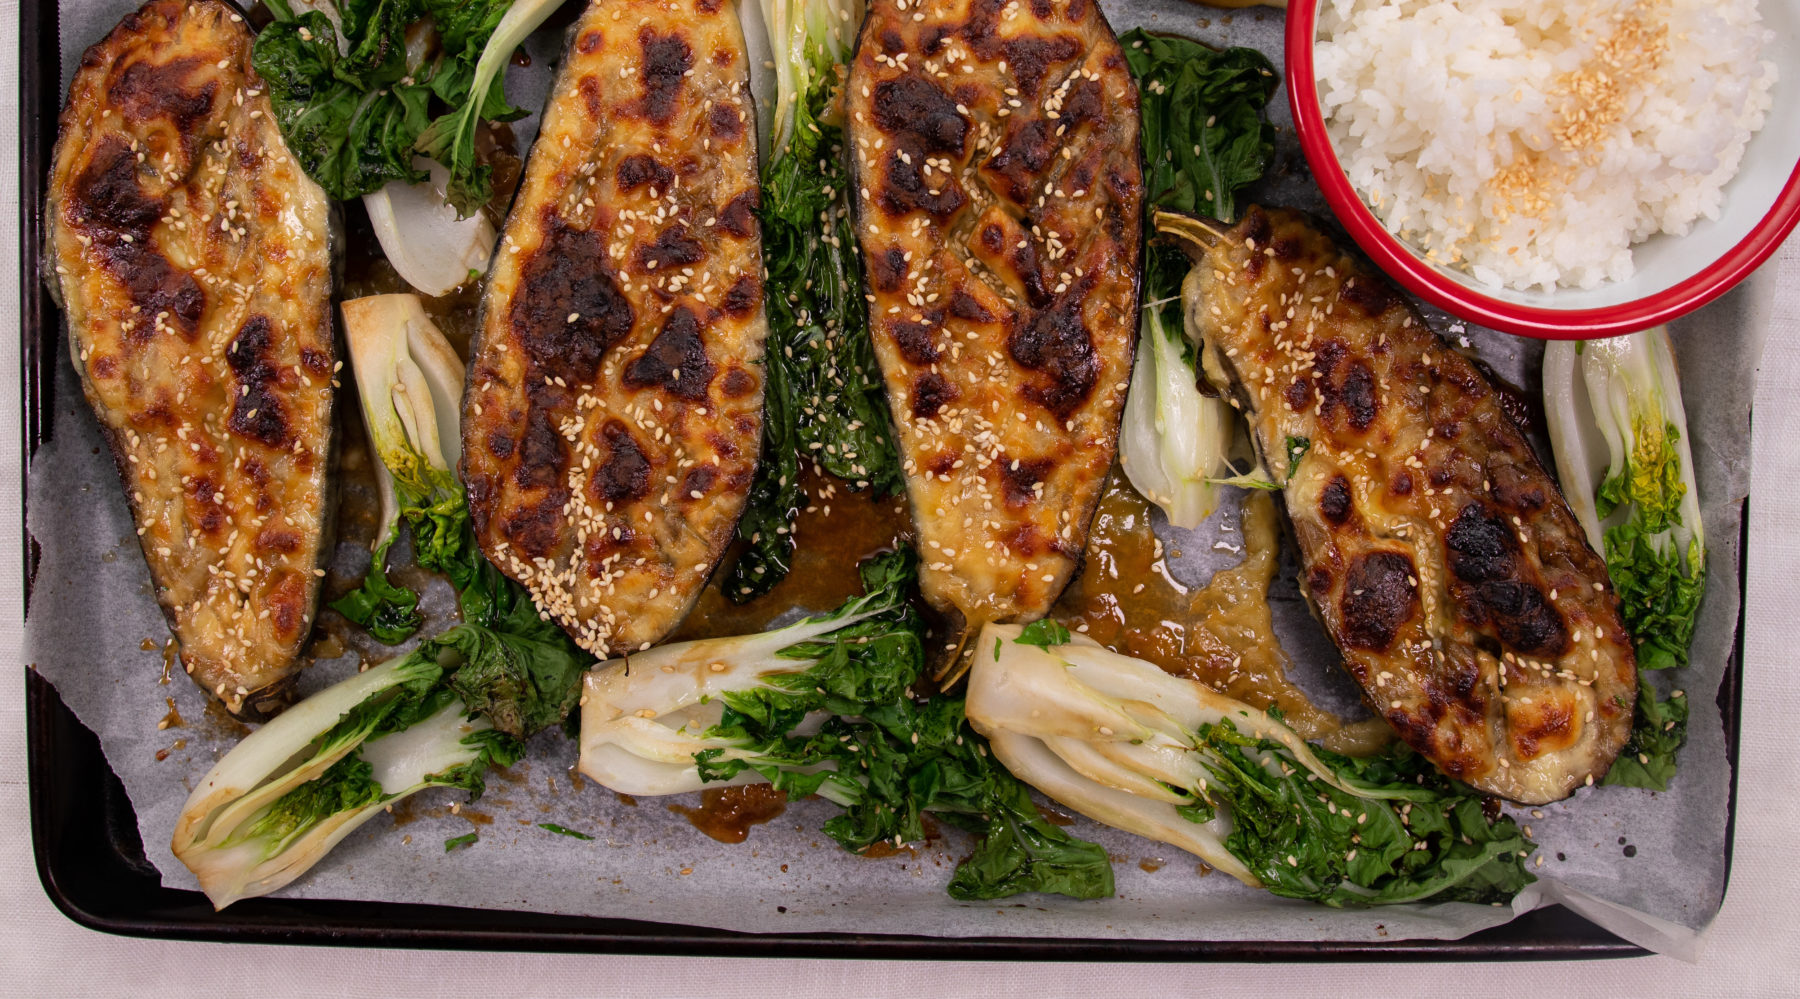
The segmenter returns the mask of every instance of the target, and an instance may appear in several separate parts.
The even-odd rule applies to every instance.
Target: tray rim
[[[77,925],[118,936],[224,942],[737,957],[767,956],[872,959],[1078,961],[1433,961],[1566,960],[1647,956],[1651,953],[1557,904],[1457,940],[1333,941],[1234,941],[1008,937],[952,938],[900,934],[746,933],[622,918],[584,917],[424,904],[257,898],[216,913],[199,892],[166,888],[144,857],[129,799],[102,755],[97,737],[80,723],[46,679],[25,666],[28,785],[33,852],[40,883],[54,906]],[[60,111],[60,3],[27,4],[20,11],[21,330],[22,468],[27,482],[37,449],[50,435],[60,315],[41,279],[44,187]],[[1727,893],[1736,823],[1740,680],[1743,659],[1744,553],[1748,538],[1747,498],[1739,549],[1740,611],[1732,658],[1719,691],[1730,776],[1725,847]],[[27,525],[26,495],[22,489],[18,520],[24,540],[23,599],[27,611],[40,553]]]

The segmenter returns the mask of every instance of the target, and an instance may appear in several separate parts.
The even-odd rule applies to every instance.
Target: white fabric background
[[[1064,995],[1090,997],[1286,992],[1297,994],[1495,996],[1542,990],[1587,995],[1719,997],[1800,995],[1800,866],[1794,862],[1794,832],[1800,829],[1792,719],[1800,718],[1800,674],[1794,670],[1795,611],[1800,608],[1800,351],[1800,239],[1791,240],[1774,262],[1781,284],[1756,399],[1746,647],[1736,841],[1729,893],[1699,965],[1658,957],[1622,961],[1481,968],[1301,965],[1280,969],[1241,965],[1160,966],[975,964],[693,959],[425,952],[231,945],[123,939],[93,933],[71,923],[52,907],[35,875],[27,814],[21,641],[20,402],[17,239],[0,252],[0,920],[0,995],[379,996],[422,994],[632,995],[707,996]],[[0,0],[0,165],[0,207],[18,205],[16,68],[19,0]]]

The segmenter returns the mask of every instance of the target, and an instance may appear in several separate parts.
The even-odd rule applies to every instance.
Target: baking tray
[[[1104,961],[1468,961],[1616,958],[1650,954],[1561,906],[1550,906],[1459,940],[1340,942],[1076,939],[1008,937],[948,938],[890,934],[742,933],[646,921],[415,904],[255,898],[217,913],[199,892],[166,888],[144,854],[134,810],[93,735],[66,707],[52,685],[28,666],[24,669],[32,840],[39,878],[53,904],[71,920],[90,929],[127,936],[236,942],[649,954],[949,960]],[[61,318],[40,278],[43,192],[62,98],[57,4],[27,2],[20,11],[21,357],[25,475],[50,432],[56,366],[62,362]],[[1727,886],[1734,833],[1743,621],[1741,610],[1736,645],[1718,697],[1732,772],[1726,834]],[[18,520],[25,539],[24,596],[28,609],[39,551],[25,526],[24,490]]]

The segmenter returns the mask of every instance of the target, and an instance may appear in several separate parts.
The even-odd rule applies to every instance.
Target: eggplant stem
[[[1196,251],[1205,252],[1223,242],[1235,246],[1238,241],[1229,235],[1230,225],[1212,218],[1162,210],[1157,210],[1153,217],[1153,227],[1157,233],[1174,237],[1184,243],[1184,247],[1192,253]]]

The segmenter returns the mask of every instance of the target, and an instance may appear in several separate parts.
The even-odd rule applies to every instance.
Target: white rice
[[[1759,57],[1768,38],[1753,0],[1325,0],[1320,9],[1315,75],[1331,138],[1349,179],[1384,225],[1438,262],[1460,266],[1486,285],[1517,288],[1591,287],[1632,275],[1631,245],[1659,232],[1682,235],[1698,220],[1718,217],[1724,184],[1737,172],[1747,141],[1765,122],[1777,67]]]

